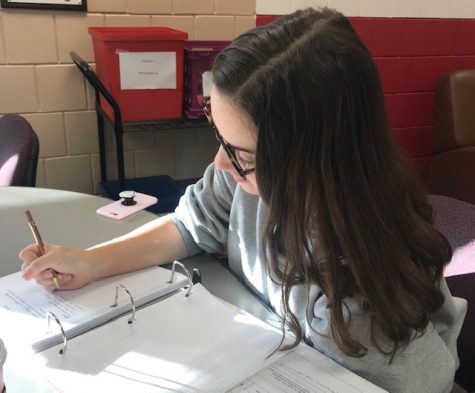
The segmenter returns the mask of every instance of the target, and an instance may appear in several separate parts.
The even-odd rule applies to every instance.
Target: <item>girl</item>
[[[465,314],[456,307],[442,275],[443,267],[452,257],[448,241],[432,227],[431,208],[424,193],[396,149],[390,135],[378,73],[371,55],[343,15],[330,9],[306,9],[281,18],[270,25],[252,30],[240,36],[215,59],[211,100],[205,103],[205,110],[221,145],[214,161],[197,184],[188,188],[175,213],[148,224],[125,236],[86,250],[47,245],[47,255],[39,257],[36,245],[30,245],[19,254],[24,264],[24,276],[52,289],[54,285],[48,267],[58,271],[62,289],[77,288],[106,276],[186,257],[204,251],[228,254],[230,268],[243,279],[253,291],[278,312],[296,335],[295,345],[302,340],[358,374],[391,392],[451,392],[458,361],[455,343]]]

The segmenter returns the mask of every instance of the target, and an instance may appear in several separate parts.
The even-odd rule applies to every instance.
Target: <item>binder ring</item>
[[[185,295],[187,297],[190,295],[193,284],[192,278],[190,273],[186,268],[183,263],[182,263],[178,261],[174,261],[172,265],[171,275],[170,279],[167,283],[173,283],[173,279],[176,267],[177,266],[181,268],[185,273],[188,279],[188,287],[187,291]]]
[[[59,350],[59,354],[63,354],[66,352],[67,346],[67,338],[64,330],[60,321],[57,317],[53,312],[48,312],[47,315],[48,329],[50,328],[50,324],[51,318],[53,318],[59,327],[61,332],[61,334],[63,341],[63,347]]]
[[[124,290],[129,296],[132,308],[132,314],[128,321],[128,325],[132,323],[134,319],[136,311],[136,309],[133,297],[129,290],[123,285],[121,284],[117,284],[115,288],[115,297],[114,304],[110,306],[113,307],[117,307],[118,303],[118,295],[119,287],[123,288]]]

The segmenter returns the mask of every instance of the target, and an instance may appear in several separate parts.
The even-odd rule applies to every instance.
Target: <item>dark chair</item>
[[[435,226],[447,237],[454,251],[452,259],[444,271],[448,285],[453,295],[468,300],[467,314],[458,341],[460,364],[455,381],[469,392],[475,391],[475,337],[473,333],[475,328],[475,159],[475,69],[450,72],[438,79],[435,91],[435,112],[433,128],[433,146],[434,154],[428,167],[427,182],[429,189],[433,194],[430,199],[434,209]]]
[[[36,183],[36,175],[39,151],[39,141],[37,135],[27,120],[18,114],[5,114],[0,120],[0,186],[27,186],[34,187]]]
[[[457,198],[475,205],[475,179],[473,175],[475,168],[475,69],[469,69],[454,72],[444,75],[438,79],[435,91],[435,104],[433,130],[433,149],[434,153],[428,168],[427,182],[432,193]]]
[[[456,375],[456,381],[469,392],[475,391],[475,337],[473,333],[475,329],[475,205],[449,197],[438,195],[431,195],[429,199],[434,209],[434,226],[447,238],[453,249],[453,258],[443,271],[452,295],[466,299],[468,303],[467,312],[464,323],[457,342],[460,362],[460,366]]]

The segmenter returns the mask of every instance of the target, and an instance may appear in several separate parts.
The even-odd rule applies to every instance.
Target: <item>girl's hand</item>
[[[32,244],[26,247],[19,253],[19,257],[23,262],[22,266],[23,278],[27,280],[35,279],[38,284],[51,291],[56,290],[53,280],[53,275],[52,270],[56,271],[60,289],[63,290],[70,290],[80,288],[93,280],[92,273],[93,262],[89,252],[85,250],[49,244],[45,243],[45,254],[41,255],[39,248],[36,244]]]

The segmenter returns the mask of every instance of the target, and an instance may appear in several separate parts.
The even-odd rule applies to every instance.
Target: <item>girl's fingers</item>
[[[53,276],[51,271],[49,270],[45,270],[41,272],[35,277],[35,281],[39,284],[43,286],[47,286],[54,281],[52,281]]]
[[[55,291],[57,289],[54,283],[52,273],[48,271],[43,273],[39,276],[38,276],[36,280],[37,284],[38,284],[44,287],[49,290],[52,286]],[[69,274],[58,274],[57,277],[58,279],[59,289],[68,289],[68,284],[70,284],[73,278],[73,276]]]
[[[19,254],[19,258],[25,262],[30,263],[34,260],[41,256],[41,253],[39,249],[37,244],[30,244],[22,250],[21,250]]]
[[[48,284],[49,285],[43,285],[44,288],[49,292],[53,292],[57,289],[55,285],[51,279]]]

